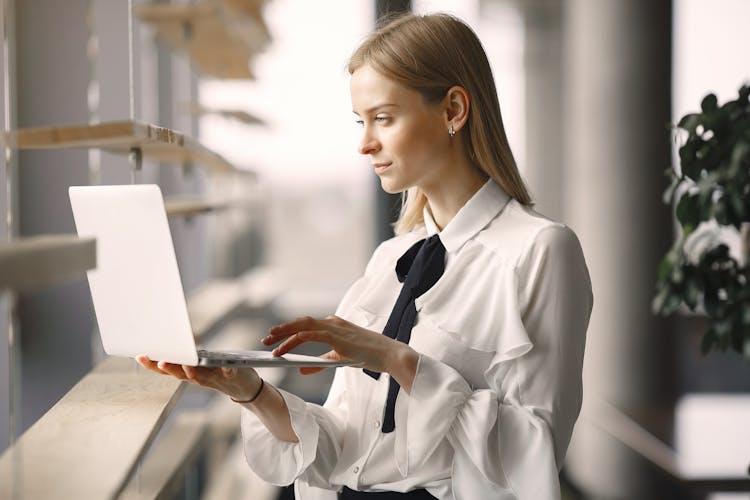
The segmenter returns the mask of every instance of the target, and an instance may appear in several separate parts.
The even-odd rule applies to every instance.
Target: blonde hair
[[[489,63],[481,43],[472,29],[459,19],[448,14],[439,13],[424,16],[409,14],[389,19],[366,38],[351,56],[347,67],[350,74],[365,65],[369,65],[380,74],[420,93],[428,104],[437,104],[452,86],[462,86],[470,95],[470,111],[466,126],[461,130],[471,162],[480,170],[495,181],[511,196],[523,204],[531,204],[531,198],[518,170],[505,133],[494,81]],[[417,187],[412,187],[404,196],[401,214],[394,226],[397,235],[424,224],[423,209],[427,202],[425,194]]]

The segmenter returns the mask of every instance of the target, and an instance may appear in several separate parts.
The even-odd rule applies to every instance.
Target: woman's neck
[[[434,221],[440,230],[444,229],[466,203],[487,181],[487,176],[471,165],[467,171],[458,172],[445,178],[437,185],[430,188],[422,188],[428,200],[430,210]]]

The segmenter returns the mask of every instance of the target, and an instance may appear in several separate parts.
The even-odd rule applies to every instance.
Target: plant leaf
[[[709,114],[717,110],[718,106],[716,94],[710,93],[704,97],[701,103],[701,108],[704,114]]]
[[[691,133],[695,131],[696,127],[701,124],[702,115],[694,113],[686,114],[686,115],[682,117],[677,126]]]
[[[700,210],[698,196],[692,193],[684,193],[677,204],[676,212],[676,216],[682,226],[690,231],[696,227],[700,221]]]
[[[681,170],[684,175],[697,182],[700,178],[700,174],[703,168],[701,160],[697,156],[698,150],[700,146],[700,138],[691,138],[679,149],[679,153],[681,165]]]

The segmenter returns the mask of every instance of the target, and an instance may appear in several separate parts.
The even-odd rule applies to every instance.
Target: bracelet
[[[255,394],[251,399],[247,400],[237,400],[233,398],[230,395],[230,398],[233,402],[242,404],[246,404],[253,403],[260,395],[264,387],[264,381],[261,377],[261,383],[259,388]]]

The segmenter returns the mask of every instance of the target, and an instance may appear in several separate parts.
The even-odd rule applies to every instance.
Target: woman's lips
[[[390,167],[391,163],[389,162],[387,163],[379,163],[373,164],[375,171],[376,174],[380,174],[382,173]]]

